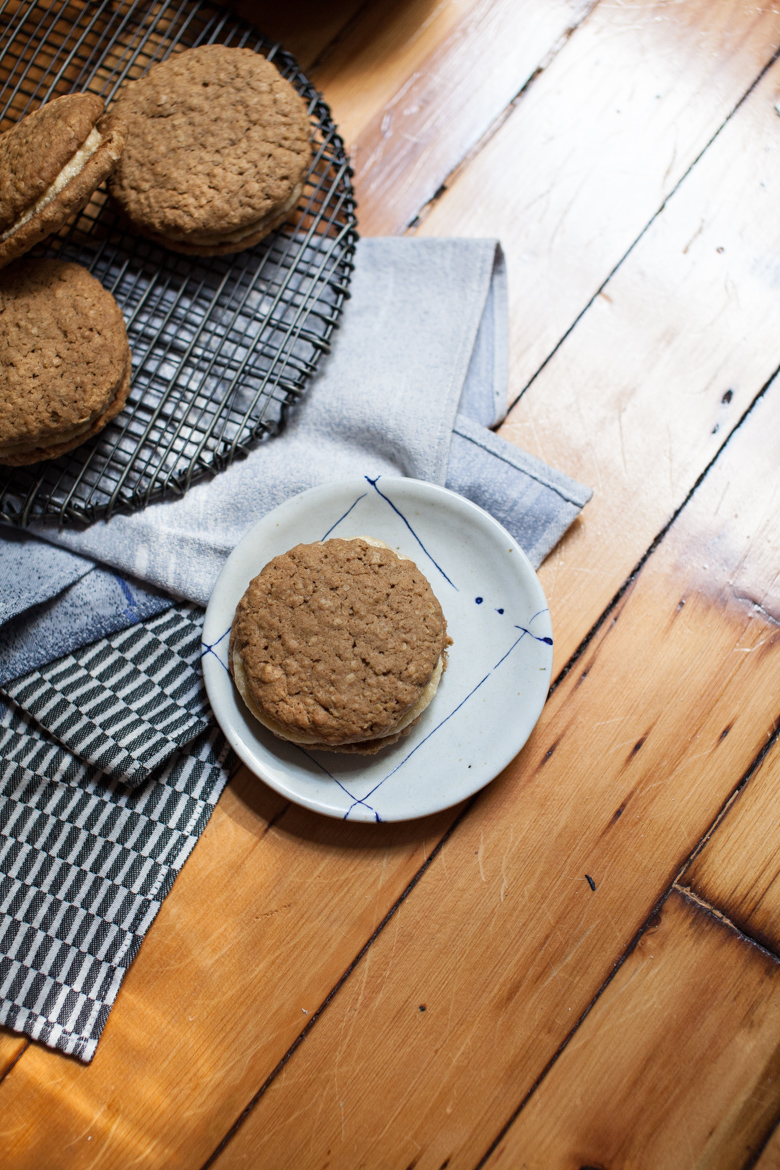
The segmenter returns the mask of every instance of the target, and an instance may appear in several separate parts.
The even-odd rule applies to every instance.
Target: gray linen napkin
[[[33,580],[36,590],[48,591],[50,597],[37,603],[25,604],[25,590],[17,588],[14,603],[17,608],[0,627],[0,686],[37,667],[76,650],[104,636],[126,628],[168,608],[174,603],[172,598],[109,570],[104,570],[87,560],[26,536],[25,552],[45,566],[46,558],[39,553],[50,554],[55,569],[57,556],[63,555],[88,567],[73,583],[60,587],[63,577],[54,572],[39,583]],[[23,583],[28,579],[24,559],[20,556],[16,580]],[[10,542],[0,535],[0,565],[5,559]],[[62,567],[74,571],[79,567],[75,565]]]
[[[377,240],[360,244],[352,297],[331,358],[292,417],[287,431],[211,482],[197,485],[183,498],[79,533],[42,531],[48,543],[0,529],[0,583],[6,606],[0,613],[0,678],[8,703],[0,705],[0,1023],[90,1061],[121,980],[227,781],[231,755],[209,719],[199,668],[201,609],[189,603],[175,605],[157,586],[204,605],[227,554],[256,519],[289,495],[324,481],[363,474],[412,475],[446,485],[475,500],[503,522],[538,565],[590,496],[589,491],[495,436],[488,428],[502,418],[506,402],[506,284],[500,249],[491,241]]]
[[[488,431],[505,415],[507,400],[507,323],[506,276],[502,254],[495,240],[393,239],[360,240],[349,301],[331,353],[302,401],[291,412],[286,430],[213,480],[194,485],[183,498],[155,504],[138,513],[95,524],[85,532],[36,530],[52,542],[173,594],[205,605],[226,557],[252,524],[287,497],[324,482],[363,475],[408,476],[446,485],[496,512],[537,566],[590,497],[590,491]]]

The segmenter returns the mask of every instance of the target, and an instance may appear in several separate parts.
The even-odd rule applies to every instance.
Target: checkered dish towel
[[[90,1061],[123,977],[171,886],[206,824],[227,781],[231,760],[224,738],[211,721],[198,667],[202,611],[187,603],[28,674],[7,687],[0,714],[0,1023]]]

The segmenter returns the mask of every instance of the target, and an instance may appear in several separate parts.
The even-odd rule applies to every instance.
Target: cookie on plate
[[[21,260],[0,272],[0,366],[3,372],[3,393],[0,397],[0,464],[18,466],[56,457],[74,448],[104,427],[123,407],[129,391],[131,370],[130,351],[122,313],[113,296],[81,265],[53,260]]]
[[[229,655],[231,672],[240,694],[254,716],[278,737],[313,748],[371,754],[394,742],[416,722],[437,691],[450,641],[441,607],[424,575],[410,559],[398,555],[381,542],[362,537],[298,545],[272,560],[249,585],[237,608],[231,632]]]
[[[115,114],[104,114],[104,101],[92,93],[75,93],[56,98],[25,117],[0,136],[0,268],[25,253],[84,207],[97,187],[113,170],[124,146],[124,129]]]
[[[112,108],[127,126],[127,147],[109,185],[111,194],[135,230],[175,251],[203,255],[237,252],[252,246],[285,220],[300,197],[311,158],[310,125],[305,103],[272,63],[251,50],[209,44],[182,52],[152,67],[143,77],[124,86]]]

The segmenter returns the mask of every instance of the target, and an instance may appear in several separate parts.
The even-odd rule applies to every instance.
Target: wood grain
[[[777,825],[780,821],[780,752],[776,743],[762,766],[751,778],[699,855],[681,878],[681,882],[707,901],[711,902],[742,930],[780,954],[780,859],[778,855]]]
[[[202,1165],[256,1088],[287,1049],[421,865],[446,826],[442,816],[404,825],[349,825],[290,806],[242,769],[223,794],[208,826],[144,942],[143,959],[130,969],[91,1066],[34,1044],[0,1087],[0,1162],[25,1168],[87,1164],[112,1170],[135,1163],[164,1170]],[[171,1117],[187,1116],[187,1125],[171,1125]],[[67,1160],[58,1160],[60,1149],[68,1149]]]
[[[519,394],[606,279],[771,58],[780,40],[780,11],[775,3],[754,4],[748,0],[685,0],[674,4],[640,1],[599,5],[565,48],[530,87],[507,120],[437,202],[420,230],[424,234],[500,237],[509,261],[511,304],[511,393]],[[692,230],[708,226],[711,216],[705,209]],[[736,148],[742,164],[749,152],[747,144]]]
[[[773,1131],[759,1158],[751,1168],[751,1170],[778,1170],[780,1167],[780,1126]]]
[[[390,1156],[416,1153],[405,1126],[426,1143],[421,1167],[453,1143],[464,1159],[485,1150],[620,953],[653,898],[697,839],[767,733],[772,676],[766,621],[741,598],[770,579],[759,548],[770,536],[764,518],[752,519],[753,502],[775,478],[774,464],[756,465],[754,444],[740,454],[750,472],[721,562],[711,561],[709,516],[733,498],[705,494],[704,520],[688,508],[589,651],[584,681],[565,680],[529,747],[459,828],[332,1001],[249,1121],[254,1127],[273,1101],[288,1102],[289,1144],[276,1113],[267,1134],[281,1165],[303,1165],[323,1152],[328,1135],[346,1167],[369,1128],[385,1136]],[[447,816],[396,832],[331,824],[285,806],[241,774],[226,792],[126,980],[93,1065],[87,1068],[33,1045],[0,1087],[0,1136],[9,1165],[200,1166],[347,969],[449,825]],[[528,393],[507,433],[573,471],[583,444],[585,476],[600,489],[583,522],[543,571],[553,599],[558,662],[565,660],[696,478],[767,376],[777,323],[770,261],[777,239],[777,217],[761,182],[776,185],[770,82],[736,117],[728,148],[716,142],[705,182],[689,175],[690,205],[672,202],[656,225],[653,248],[632,254],[624,283],[605,290],[617,306],[611,319],[597,304],[592,332],[576,332]],[[725,109],[774,36],[769,5],[698,5],[706,64],[696,100],[680,108],[676,135],[685,142],[688,109],[700,125],[706,103]],[[642,76],[690,30],[667,21],[671,6],[659,6],[659,40],[632,67]],[[711,7],[731,13],[732,40],[707,40]],[[707,250],[726,228],[734,241],[715,269]],[[730,594],[727,579],[744,559],[747,575],[740,596]],[[248,1125],[222,1159],[244,1157],[252,1131]],[[574,120],[557,127],[574,152],[583,127]],[[507,201],[498,233],[510,239],[517,208]],[[414,72],[414,50],[398,36],[395,51]],[[548,240],[550,270],[571,261]],[[438,221],[441,233],[460,231],[455,213]],[[493,167],[518,166],[510,145]],[[584,94],[573,84],[568,92],[572,116]],[[654,309],[658,297],[666,300],[665,326]],[[647,5],[634,4],[637,21],[650,19]],[[398,74],[389,101],[409,79]],[[727,719],[735,730],[716,746]],[[698,247],[696,265],[679,261]],[[603,229],[594,204],[594,238]],[[736,373],[731,402],[722,396]],[[610,4],[617,21],[626,6]]]
[[[26,1037],[10,1031],[5,1028],[0,1028],[0,1082],[29,1043]]]
[[[724,129],[510,415],[500,434],[594,488],[594,498],[540,571],[558,636],[568,646],[571,625],[589,627],[638,562],[637,550],[647,548],[682,501],[750,402],[776,370],[778,350],[769,340],[780,331],[780,301],[770,257],[780,244],[780,226],[770,193],[780,187],[780,138],[775,104],[780,90],[780,66],[775,65]]]
[[[485,1165],[485,1170],[521,1166],[530,1170],[577,1170],[584,1166],[609,1166],[611,1170],[709,1170],[743,1168],[764,1143],[780,1110],[780,963],[676,890],[600,998]]]
[[[780,382],[754,409],[586,652],[556,691],[525,751],[480,798],[340,990],[304,1043],[291,1057],[216,1163],[223,1170],[256,1164],[357,1167],[474,1167],[562,1043],[761,747],[777,713],[774,685],[780,657],[780,630],[743,598],[765,591],[776,578],[776,534],[780,517],[780,484],[770,471],[780,456]]]
[[[352,145],[368,123],[408,85],[408,79],[420,73],[428,57],[453,35],[459,24],[478,6],[478,0],[374,0],[362,7],[358,16],[325,55],[316,70],[317,83],[327,97],[345,142]]]
[[[594,0],[453,0],[437,4],[424,0],[402,5],[387,0],[371,6],[315,74],[352,154],[362,234],[379,235],[401,231],[513,100],[521,88],[593,6]]]

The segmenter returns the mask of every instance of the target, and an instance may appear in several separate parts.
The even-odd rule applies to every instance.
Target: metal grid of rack
[[[0,520],[23,526],[34,520],[60,524],[87,523],[185,491],[195,479],[219,471],[282,428],[288,405],[301,395],[322,354],[326,352],[348,291],[357,232],[350,167],[329,110],[290,55],[224,10],[198,0],[53,0],[4,0],[0,8],[0,131],[58,94],[89,89],[110,102],[120,86],[179,49],[216,42],[263,52],[307,101],[312,126],[313,160],[295,216],[254,248],[234,255],[205,258],[178,255],[126,231],[102,189],[68,226],[33,252],[81,262],[114,294],[125,316],[133,358],[132,385],[126,408],[101,434],[61,458],[21,468],[0,468]]]

